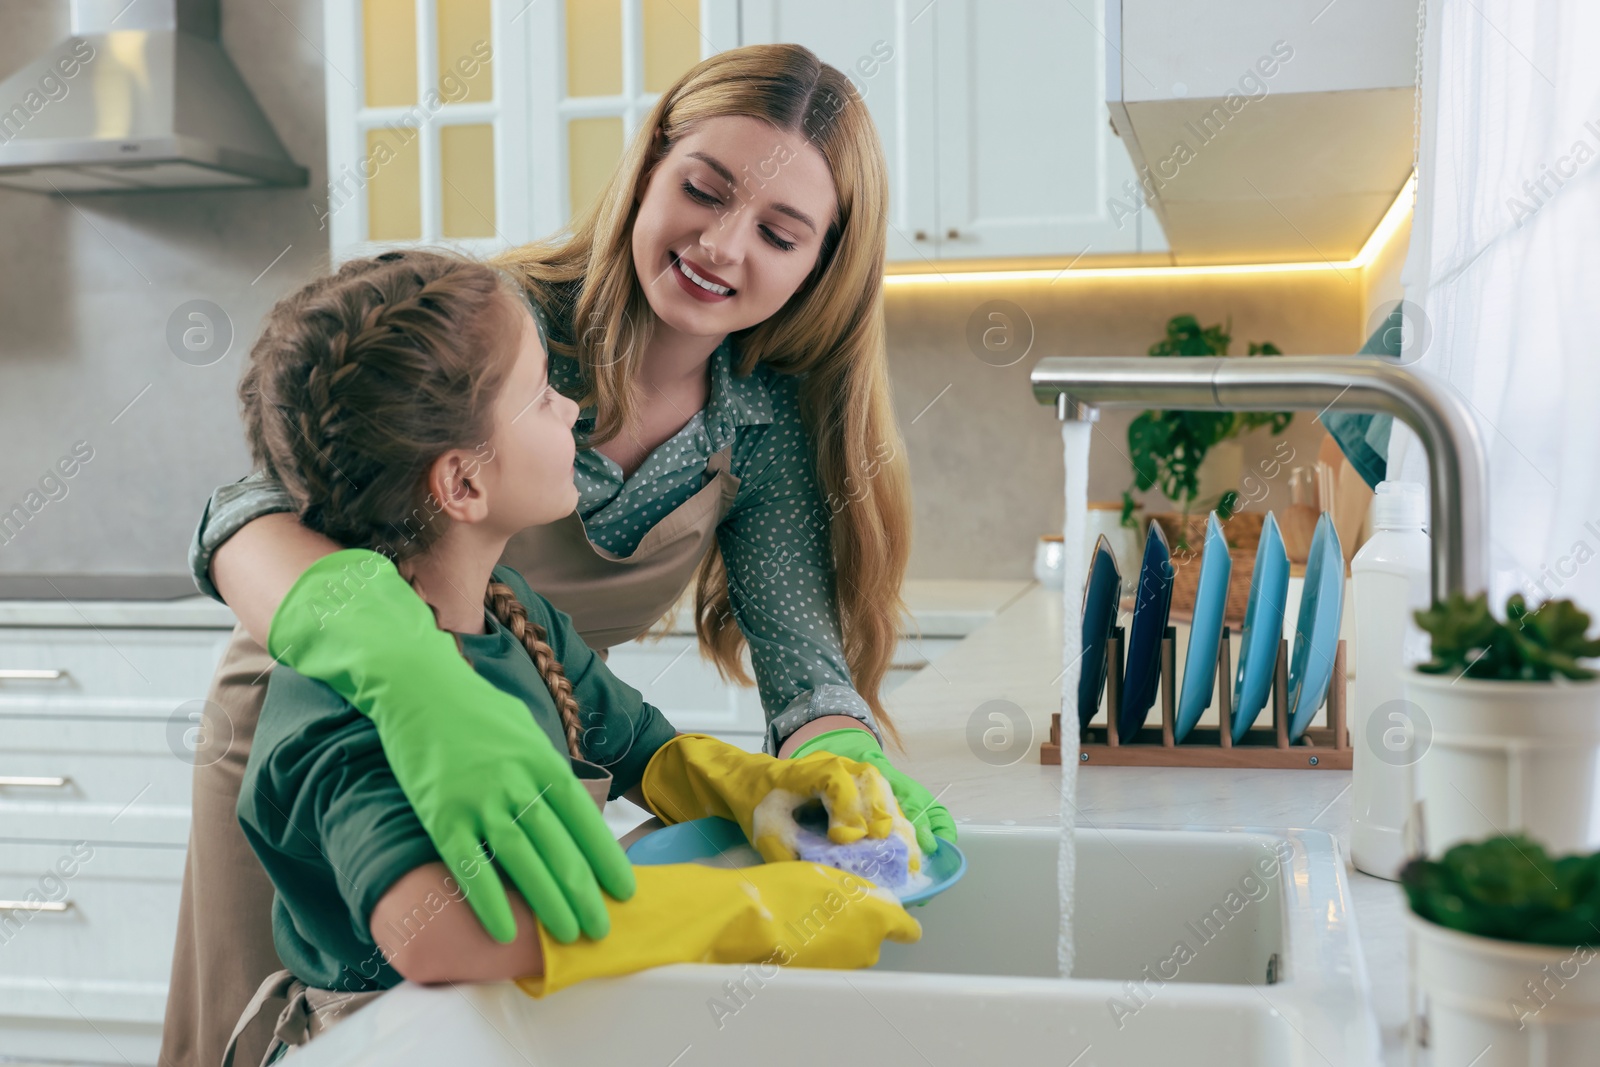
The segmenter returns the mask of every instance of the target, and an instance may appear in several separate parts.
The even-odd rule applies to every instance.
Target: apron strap
[[[281,999],[287,1001],[274,1026],[273,1037],[261,1059],[261,1067],[267,1067],[281,1046],[297,1047],[306,1043],[312,1036],[325,1030],[345,1011],[361,1007],[386,991],[378,990],[348,993],[308,986],[283,968],[264,979],[236,1024],[224,1051],[221,1067],[233,1067],[238,1041],[243,1032],[254,1020],[268,1001]]]
[[[283,999],[291,995],[291,987],[299,982],[288,969],[280,969],[266,977],[253,995],[236,1024],[225,1046],[221,1067],[233,1067],[238,1042],[243,1032],[256,1018],[268,1000]],[[274,1040],[269,1046],[267,1056],[275,1052],[278,1041]]]

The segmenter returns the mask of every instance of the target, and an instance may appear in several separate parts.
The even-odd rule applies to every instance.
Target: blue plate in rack
[[[684,822],[656,830],[635,841],[626,851],[629,861],[638,866],[699,862],[732,867],[749,866],[762,862],[737,823],[714,816]],[[909,906],[923,903],[950,888],[960,880],[967,868],[966,858],[957,846],[939,837],[935,851],[923,856],[923,872],[932,879],[931,884],[898,897],[902,905]]]
[[[1325,511],[1319,518],[1309,552],[1288,674],[1289,740],[1298,741],[1323,703],[1331,683],[1341,621],[1344,575],[1342,548],[1330,516]]]
[[[1102,533],[1095,546],[1085,583],[1082,613],[1082,655],[1078,695],[1079,727],[1086,727],[1096,714],[1108,672],[1107,647],[1117,619],[1121,579],[1110,543]]]
[[[1259,541],[1241,636],[1240,655],[1234,686],[1233,716],[1233,741],[1240,742],[1265,705],[1270,693],[1282,634],[1289,575],[1289,566],[1281,534],[1274,516],[1269,512],[1265,518]]]
[[[1174,729],[1174,743],[1181,743],[1211,703],[1231,570],[1231,557],[1217,515],[1214,510],[1208,517],[1182,685]]]
[[[1151,521],[1149,527],[1130,627],[1118,725],[1119,741],[1130,744],[1144,722],[1155,698],[1160,672],[1160,653],[1169,613],[1174,574],[1167,543],[1159,523]]]

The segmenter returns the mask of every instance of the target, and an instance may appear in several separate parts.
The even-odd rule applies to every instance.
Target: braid
[[[528,619],[526,610],[510,586],[498,581],[490,581],[484,602],[499,621],[524,645],[556,703],[563,722],[570,755],[582,759],[580,707],[573,693],[573,688],[553,650],[547,642],[544,628]]]

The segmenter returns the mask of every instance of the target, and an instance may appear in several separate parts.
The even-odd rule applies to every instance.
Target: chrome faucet
[[[1276,357],[1251,359],[1207,358],[1096,358],[1050,357],[1039,360],[1030,376],[1037,402],[1055,406],[1059,418],[1094,421],[1101,406],[1208,411],[1350,410],[1391,414],[1417,433],[1427,453],[1431,495],[1431,590],[1436,601],[1456,592],[1471,596],[1486,590],[1488,573],[1485,450],[1477,427],[1464,400],[1440,379],[1367,357]]]

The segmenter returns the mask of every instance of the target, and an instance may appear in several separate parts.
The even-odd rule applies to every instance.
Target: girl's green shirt
[[[244,833],[274,885],[272,920],[275,946],[282,964],[308,985],[351,992],[392,987],[402,979],[385,961],[370,933],[371,914],[379,899],[404,873],[441,859],[387,764],[374,723],[326,685],[280,665],[273,672],[242,782],[237,812]],[[639,692],[617,678],[577,634],[569,618],[531,590],[516,571],[502,565],[493,576],[511,586],[533,622],[542,626],[582,708],[582,756],[612,772],[612,800],[637,784],[654,753],[674,735],[674,728]],[[459,636],[470,667],[505,692],[522,699],[541,728],[561,751],[566,749],[565,733],[554,701],[522,643],[486,611],[487,634]],[[441,899],[422,905],[430,913],[447,903]]]

